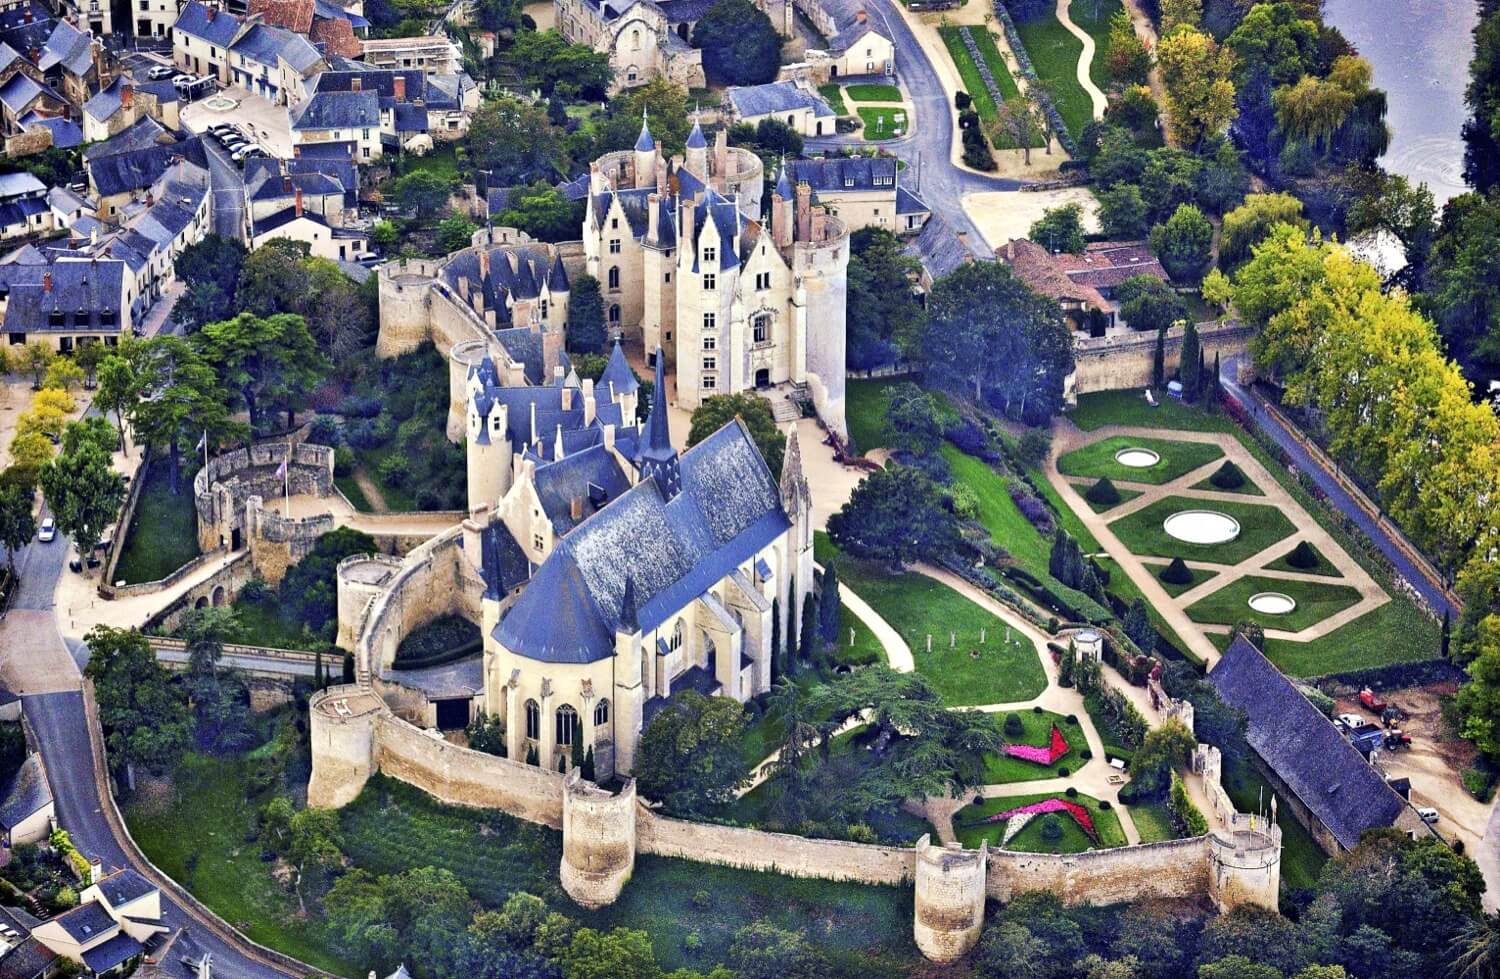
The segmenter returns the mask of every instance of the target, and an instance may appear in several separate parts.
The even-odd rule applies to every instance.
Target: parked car
[[[1365,719],[1360,715],[1352,713],[1345,713],[1337,715],[1336,721],[1347,729],[1352,731],[1366,723]]]
[[[176,67],[169,65],[158,65],[151,68],[147,73],[148,80],[159,80],[172,77],[177,71]]]
[[[54,518],[48,517],[41,522],[38,532],[38,541],[46,543],[53,541],[56,535],[56,526]]]
[[[180,88],[191,83],[194,79],[193,75],[185,73],[181,73],[174,75],[171,79],[174,85]]]
[[[1440,815],[1436,809],[1431,807],[1419,807],[1417,811],[1422,820],[1430,825],[1435,824],[1440,821]]]
[[[245,144],[231,154],[231,159],[237,163],[242,163],[251,156],[259,152],[258,148],[253,144]]]

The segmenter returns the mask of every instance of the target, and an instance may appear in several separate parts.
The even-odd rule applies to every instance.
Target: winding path
[[[1056,16],[1063,27],[1081,41],[1083,46],[1076,69],[1077,81],[1091,99],[1094,119],[1102,119],[1108,104],[1106,94],[1094,84],[1090,74],[1090,68],[1096,52],[1094,37],[1079,27],[1071,20],[1070,13],[1071,0],[1056,0]]]

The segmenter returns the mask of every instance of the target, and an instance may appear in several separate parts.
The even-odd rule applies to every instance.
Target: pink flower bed
[[[1051,729],[1050,744],[1046,747],[1026,745],[1008,745],[1004,747],[1004,753],[1009,756],[1044,766],[1050,766],[1069,752],[1070,746],[1061,732],[1054,723]]]
[[[986,825],[1002,822],[1019,815],[1035,815],[1047,813],[1062,812],[1068,813],[1093,841],[1098,842],[1098,837],[1090,813],[1083,805],[1059,798],[1050,798],[994,814],[971,825]]]

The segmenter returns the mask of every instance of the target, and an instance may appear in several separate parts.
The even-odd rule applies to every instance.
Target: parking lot
[[[274,158],[289,159],[292,155],[289,118],[285,107],[236,87],[231,87],[185,106],[181,114],[182,126],[193,134],[204,134],[213,126],[227,123],[237,126]]]

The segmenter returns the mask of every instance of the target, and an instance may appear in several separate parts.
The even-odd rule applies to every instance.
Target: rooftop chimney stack
[[[301,187],[297,187],[294,192],[294,212],[296,217],[300,218],[303,214],[303,196]]]
[[[811,237],[811,187],[807,181],[800,181],[796,188],[796,210],[795,214],[796,224],[795,239],[801,241],[808,241]]]
[[[127,110],[132,107],[134,93],[133,86],[129,84],[125,84],[121,86],[120,95],[120,102],[122,110]]]
[[[51,293],[53,284],[52,272],[50,270],[43,273],[43,287],[44,293]]]
[[[290,174],[284,174],[282,179],[283,187],[283,191],[289,194],[292,190],[292,180]]]
[[[648,195],[648,224],[647,241],[654,243],[659,240],[659,222],[660,196],[654,192]]]
[[[353,75],[350,80],[350,92],[362,92],[362,77],[358,75]]]
[[[398,74],[393,77],[394,92],[394,96],[397,101],[405,101],[406,91],[406,78],[402,75]]]

